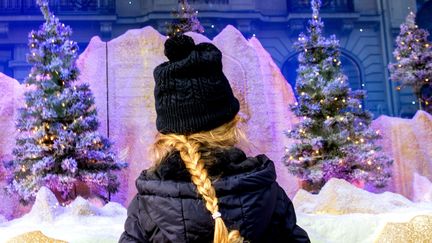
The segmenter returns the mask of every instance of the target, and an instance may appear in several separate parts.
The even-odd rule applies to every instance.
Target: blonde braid
[[[205,168],[205,162],[201,157],[201,153],[199,150],[202,145],[198,142],[183,135],[168,134],[163,136],[164,138],[159,140],[159,145],[164,144],[167,146],[171,147],[180,152],[180,155],[188,171],[191,175],[191,180],[196,186],[199,193],[203,198],[205,202],[205,206],[212,215],[219,213],[218,200],[215,190]],[[242,243],[243,239],[238,230],[234,230],[228,233],[226,225],[221,217],[215,217],[214,243]]]

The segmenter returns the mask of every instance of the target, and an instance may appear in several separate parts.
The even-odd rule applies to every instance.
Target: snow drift
[[[428,242],[432,233],[432,204],[425,204],[413,203],[400,195],[392,193],[374,194],[355,187],[344,180],[332,179],[317,196],[300,190],[294,198],[294,204],[296,208],[298,224],[306,230],[313,242],[334,243],[343,242],[358,243],[381,242]],[[0,241],[23,242],[31,237],[37,237],[46,241],[55,239],[70,242],[117,242],[123,230],[123,225],[126,218],[126,209],[118,203],[110,203],[102,207],[97,206],[79,197],[69,205],[64,207],[59,204],[50,190],[44,187],[38,192],[36,201],[29,213],[20,218],[7,222],[0,222]]]
[[[293,201],[297,214],[298,224],[304,228],[308,233],[312,242],[360,242],[364,243],[375,242],[393,242],[397,243],[416,242],[429,242],[432,231],[432,204],[427,204],[413,203],[404,197],[398,194],[387,192],[380,194],[371,193],[358,188],[343,180],[337,179],[331,179],[323,188],[317,196],[301,190],[297,193]]]
[[[126,218],[126,209],[121,205],[117,203],[111,202],[102,207],[98,207],[80,197],[67,206],[61,206],[54,195],[48,188],[42,187],[37,194],[36,200],[30,212],[22,217],[11,221],[0,223],[0,242],[4,242],[18,236],[17,240],[22,240],[14,242],[20,242],[28,236],[28,232],[42,231],[39,233],[31,233],[38,235],[42,234],[52,238],[69,242],[117,242],[123,230],[123,226]]]

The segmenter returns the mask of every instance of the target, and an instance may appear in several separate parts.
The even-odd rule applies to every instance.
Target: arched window
[[[362,76],[361,69],[357,62],[352,58],[348,55],[342,52],[340,59],[342,64],[342,68],[345,75],[347,75],[348,79],[351,89],[356,90],[363,89],[363,81]],[[290,84],[295,91],[295,84],[297,76],[297,69],[299,64],[297,58],[299,53],[295,53],[295,54],[289,57],[284,64],[282,68],[282,72],[284,76]]]

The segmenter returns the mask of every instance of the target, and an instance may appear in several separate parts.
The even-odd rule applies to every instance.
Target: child
[[[215,46],[209,43],[194,44],[192,39],[184,34],[168,39],[165,44],[165,54],[170,60],[158,66],[154,71],[156,84],[154,89],[157,117],[157,128],[159,132],[153,147],[153,168],[143,171],[136,181],[138,193],[129,205],[125,231],[120,238],[120,242],[213,242],[217,243],[240,242],[310,242],[307,233],[297,225],[293,205],[276,181],[275,167],[272,161],[264,155],[248,158],[243,151],[235,147],[243,136],[238,128],[239,116],[239,102],[234,96],[229,83],[222,71],[222,54]]]

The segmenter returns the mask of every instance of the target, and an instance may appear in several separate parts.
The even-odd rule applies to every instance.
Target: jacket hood
[[[215,187],[218,197],[230,194],[242,193],[250,191],[255,191],[269,186],[276,181],[276,177],[275,168],[273,163],[266,155],[259,155],[255,157],[246,157],[243,151],[236,148],[232,148],[228,150],[219,152],[215,154],[216,161],[206,168],[212,178],[217,177],[213,182],[213,186]],[[179,153],[177,152],[171,155],[156,168],[149,170],[144,170],[136,181],[136,186],[140,195],[155,195],[163,197],[198,198],[202,197],[196,192],[196,187],[191,181],[190,175],[180,157]]]

